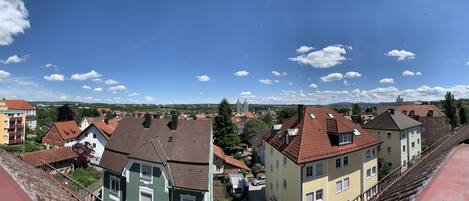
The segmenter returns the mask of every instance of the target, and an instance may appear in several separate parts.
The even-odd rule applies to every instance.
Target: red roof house
[[[231,173],[236,173],[240,171],[241,169],[248,170],[249,170],[249,167],[243,162],[225,154],[223,150],[219,147],[215,145],[214,146],[214,164],[216,167],[215,174],[222,174],[227,175]]]
[[[71,120],[73,121],[58,122],[54,122],[52,126],[49,129],[47,133],[43,136],[42,141],[43,144],[47,144],[56,146],[61,147],[63,147],[66,143],[74,141],[76,137],[80,135],[81,131],[75,121]]]

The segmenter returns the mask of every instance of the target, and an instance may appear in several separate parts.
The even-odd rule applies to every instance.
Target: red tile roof
[[[406,111],[406,114],[409,115],[410,111],[414,111],[414,114],[415,116],[426,117],[429,111],[433,111],[433,117],[441,117],[446,115],[434,105],[401,105],[397,107],[396,110],[400,112]]]
[[[96,127],[97,128],[99,129],[101,133],[106,135],[106,137],[110,137],[113,133],[115,129],[110,126],[111,125],[104,123],[106,122],[100,121],[98,121],[93,123]]]
[[[71,139],[78,137],[80,135],[81,131],[78,126],[76,122],[73,119],[72,121],[58,122],[54,122],[53,125],[54,126],[56,127],[60,135],[64,140]]]
[[[298,119],[297,115],[285,121],[280,131],[278,132],[285,132],[291,128],[299,128],[298,135],[292,136],[289,144],[285,143],[285,138],[281,135],[273,135],[270,131],[264,136],[264,140],[296,163],[299,164],[332,157],[356,151],[380,143],[379,139],[369,134],[358,125],[355,124],[338,113],[329,108],[306,108],[304,111],[304,117],[302,121],[298,123]],[[329,112],[337,122],[339,132],[349,131],[355,129],[359,131],[360,135],[353,135],[353,142],[350,144],[338,146],[331,143],[330,136],[327,131],[327,121]],[[315,118],[313,119],[309,114],[314,114]]]
[[[26,110],[34,110],[34,109],[29,103],[24,100],[2,100],[2,102],[5,102],[8,108],[9,109]]]
[[[60,148],[56,148],[47,150],[33,152],[22,154],[21,153],[19,157],[24,161],[30,164],[35,167],[37,167],[42,165],[44,164],[40,161],[43,161],[48,164],[65,160],[72,159],[77,157],[77,154],[70,148],[72,147],[58,147]]]
[[[224,162],[233,166],[243,169],[249,170],[249,169],[245,163],[230,156],[224,154],[224,152],[221,148],[216,145],[214,145],[214,154],[218,157],[224,160]]]

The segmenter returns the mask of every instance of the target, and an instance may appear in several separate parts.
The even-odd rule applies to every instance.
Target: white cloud
[[[296,52],[299,53],[305,53],[315,48],[307,46],[301,46],[300,48],[296,49]]]
[[[317,88],[317,85],[313,83],[312,83],[308,86],[312,88]]]
[[[72,75],[71,78],[72,80],[76,80],[83,81],[85,80],[98,78],[102,76],[98,73],[95,71],[94,70],[90,71],[91,72],[81,74],[77,73]]]
[[[108,89],[111,91],[120,91],[128,89],[123,85],[116,85],[118,86],[113,86]]]
[[[28,56],[28,55],[21,56],[23,57],[16,55],[14,55],[9,57],[5,60],[1,60],[1,63],[6,64],[11,64],[20,63],[26,60]]]
[[[28,12],[22,0],[0,0],[0,45],[9,45],[14,42],[13,36],[24,33],[25,29],[29,28],[30,24],[28,19]]]
[[[343,78],[343,74],[341,73],[332,73],[325,76],[321,77],[320,76],[320,80],[323,82],[328,82],[332,81],[341,80]]]
[[[288,82],[288,85],[292,86],[294,84],[292,82]]]
[[[46,63],[48,64],[44,64],[43,67],[48,68],[56,68],[60,66],[50,63]]]
[[[87,85],[83,85],[82,88],[84,89],[91,90],[91,87]]]
[[[240,95],[245,96],[250,95],[253,93],[249,91],[244,91],[246,92],[241,92]]]
[[[381,84],[393,84],[394,83],[394,79],[392,78],[384,78],[379,81]]]
[[[152,101],[155,99],[153,97],[149,96],[144,96],[144,100],[147,101]]]
[[[3,79],[4,79],[10,76],[11,74],[10,73],[3,70],[0,70],[0,80]]]
[[[402,74],[402,76],[413,76],[415,75],[418,76],[423,74],[420,72],[415,72],[415,73],[409,70],[405,70]]]
[[[48,75],[44,76],[44,80],[45,79],[49,81],[64,81],[64,76],[60,74],[50,74],[52,75]]]
[[[344,80],[343,83],[345,86],[349,86],[349,84],[347,80]]]
[[[260,79],[259,82],[261,82],[263,84],[267,85],[271,85],[272,83],[273,82],[269,79]]]
[[[63,95],[61,97],[60,95],[60,100],[67,100],[67,96]]]
[[[99,87],[98,88],[94,88],[93,91],[98,92],[102,92],[103,90],[103,88]]]
[[[414,74],[418,76],[421,75],[423,74],[420,72],[417,72]]]
[[[270,73],[274,76],[285,76],[289,74],[287,72],[283,72],[273,71]]]
[[[345,78],[358,78],[362,76],[363,75],[358,72],[350,71],[351,72],[347,72],[345,75]]]
[[[111,79],[107,79],[107,81],[106,79],[104,83],[108,85],[112,85],[119,84],[119,82],[115,80]]]
[[[236,72],[235,71],[234,75],[241,77],[249,75],[249,72],[244,70],[241,70]]]
[[[210,77],[207,75],[200,75],[196,76],[198,80],[198,81],[205,82],[210,81]]]
[[[467,65],[469,66],[469,61],[468,61],[464,64]]]
[[[97,82],[101,82],[103,80],[100,78],[95,78],[93,79],[92,80],[92,81]]]
[[[278,83],[281,82],[277,79],[273,80],[274,83]]]
[[[133,93],[129,93],[128,96],[138,96],[141,94],[134,92]]]
[[[310,65],[315,68],[329,68],[337,65],[342,63],[346,59],[345,54],[346,54],[346,50],[343,45],[332,45],[334,46],[329,46],[322,49],[321,50],[313,51],[307,54],[302,54],[296,57],[290,58],[289,59],[289,60],[294,61],[300,64],[306,64]]]
[[[415,54],[409,51],[403,50],[398,50],[394,49],[390,51],[386,53],[385,52],[385,56],[397,57],[397,60],[400,61],[407,59],[413,59],[415,58]]]

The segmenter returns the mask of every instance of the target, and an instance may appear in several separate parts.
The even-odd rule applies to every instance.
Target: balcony
[[[9,139],[8,144],[18,144],[22,143],[22,140],[21,139],[18,139],[14,140],[10,140]]]
[[[9,136],[12,137],[14,136],[16,138],[22,138],[23,137],[22,132],[9,132]]]
[[[18,121],[21,122],[23,118],[21,117],[10,117],[9,120],[10,118],[10,122]]]
[[[12,129],[23,129],[23,125],[19,124],[14,124],[12,125],[11,123],[9,128]]]

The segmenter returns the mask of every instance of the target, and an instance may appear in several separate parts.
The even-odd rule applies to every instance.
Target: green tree
[[[285,107],[287,108],[283,108],[279,110],[277,114],[279,123],[282,123],[287,119],[293,116],[297,113],[297,109],[296,109],[292,107]]]
[[[245,142],[247,141],[266,128],[267,126],[262,120],[256,119],[250,119],[252,120],[248,120],[244,125],[243,131],[241,136],[241,140]]]
[[[69,104],[65,104],[57,109],[57,117],[56,121],[61,122],[65,121],[69,121],[74,120],[75,113],[71,109],[68,105]]]
[[[467,118],[465,108],[464,106],[461,106],[459,111],[460,121],[461,124],[466,124],[467,122]]]
[[[110,111],[106,113],[105,116],[107,119],[112,119],[116,117],[115,113]]]
[[[353,115],[360,115],[362,114],[360,105],[358,103],[354,103],[353,105],[352,103],[352,111]]]
[[[265,126],[271,127],[274,123],[274,119],[273,115],[270,111],[268,112],[262,117],[262,121],[267,125]]]
[[[457,125],[457,119],[456,108],[456,104],[454,99],[454,95],[450,92],[447,92],[445,96],[445,100],[444,101],[443,106],[445,110],[445,113],[448,118],[453,130]]]
[[[218,115],[215,119],[214,124],[214,143],[219,146],[225,151],[229,151],[228,149],[240,143],[240,138],[238,132],[237,126],[233,122],[231,118],[232,110],[231,106],[225,97],[221,102],[218,109]]]

